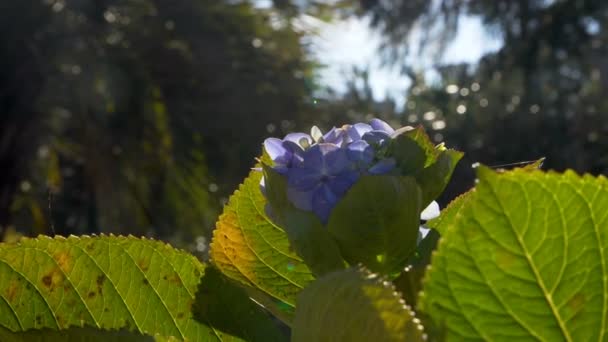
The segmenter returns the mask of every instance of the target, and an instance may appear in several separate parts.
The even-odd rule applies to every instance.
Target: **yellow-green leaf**
[[[482,167],[478,171],[479,182],[474,192],[469,194],[455,214],[442,220],[443,235],[424,281],[424,291],[420,298],[420,306],[445,333],[447,340],[538,341],[603,341],[607,340],[608,290],[608,182],[605,177],[579,176],[570,171],[563,174],[522,169],[501,173]]]
[[[106,330],[120,329],[133,331],[152,336],[174,337],[180,340],[201,341],[219,340],[214,330],[192,319],[191,308],[200,279],[206,267],[190,254],[177,250],[162,242],[131,237],[115,236],[52,238],[42,236],[35,239],[24,239],[14,244],[0,244],[0,325],[16,333],[32,329],[63,330],[74,327],[89,327]]]
[[[257,292],[271,297],[275,305],[271,307],[267,298],[264,303],[275,314],[288,322],[293,314],[297,294],[309,283],[314,279],[310,270],[302,260],[291,248],[285,231],[270,220],[265,212],[266,200],[260,190],[259,183],[263,172],[252,171],[250,175],[231,197],[217,223],[213,236],[210,253],[211,259],[220,271],[230,278],[258,290]]]

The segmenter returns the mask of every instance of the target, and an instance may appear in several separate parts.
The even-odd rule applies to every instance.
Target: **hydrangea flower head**
[[[273,163],[273,169],[287,179],[287,198],[296,208],[314,213],[322,222],[326,223],[333,208],[362,175],[380,175],[390,173],[395,167],[395,160],[382,152],[389,142],[395,130],[382,120],[372,119],[369,124],[361,123],[334,128],[324,134],[315,126],[311,130],[311,134],[299,133],[289,133],[284,139],[270,138],[265,140],[264,147]],[[263,177],[260,184],[263,192],[265,188]]]
[[[388,142],[394,130],[384,121],[373,119],[370,124],[360,123],[333,128],[324,135],[316,126],[312,128],[311,135],[303,133],[290,133],[283,139],[269,138],[264,141],[264,148],[273,162],[275,171],[287,178],[287,196],[294,206],[302,210],[314,212],[322,222],[326,223],[333,208],[360,176],[367,174],[384,174],[389,172],[395,167],[395,162],[390,158],[379,158],[377,152],[384,142]],[[265,186],[263,178],[260,184],[263,191]]]

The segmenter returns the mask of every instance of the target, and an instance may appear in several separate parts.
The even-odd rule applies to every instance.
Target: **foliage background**
[[[469,166],[474,162],[498,165],[547,157],[545,168],[605,174],[608,167],[608,65],[606,61],[608,4],[600,0],[496,0],[386,0],[299,1],[277,0],[264,7],[257,1],[183,0],[36,0],[0,2],[0,228],[6,240],[19,235],[117,233],[153,236],[203,254],[222,204],[249,171],[265,137],[308,128],[313,123],[325,128],[377,115],[395,125],[422,124],[437,142],[444,142],[467,153],[442,199],[443,204],[472,185],[474,175]],[[300,25],[305,15],[328,21],[354,17],[366,18],[384,39],[378,54],[387,65],[397,66],[413,82],[401,99],[372,97],[369,69],[357,69],[345,77],[346,92],[334,91],[319,81],[323,67],[311,51],[309,40],[316,33]],[[480,17],[485,29],[504,43],[498,51],[487,53],[475,64],[447,65],[440,60],[456,33],[461,17]],[[415,68],[410,61],[413,55],[432,61],[426,69]],[[403,109],[395,104],[405,98]]]

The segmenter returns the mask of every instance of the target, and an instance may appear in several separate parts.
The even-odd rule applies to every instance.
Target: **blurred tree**
[[[388,62],[400,64],[413,81],[407,95],[407,104],[403,111],[395,116],[405,124],[423,123],[438,142],[444,140],[466,152],[469,163],[464,163],[454,184],[471,184],[470,162],[479,161],[493,166],[547,156],[546,167],[555,169],[573,168],[580,172],[606,173],[608,169],[608,100],[605,96],[608,89],[608,63],[605,58],[608,46],[608,2],[597,0],[568,0],[556,1],[534,0],[499,0],[495,1],[467,0],[411,1],[391,0],[387,1],[360,0],[359,14],[371,16],[371,24],[385,35],[384,51]],[[504,42],[497,52],[487,54],[475,65],[437,65],[437,76],[429,78],[428,71],[411,71],[407,62],[412,53],[434,56],[437,61],[457,31],[459,18],[474,16],[481,18],[487,29]],[[415,40],[421,44],[417,49],[412,46]],[[450,196],[462,191],[452,189]]]
[[[52,226],[58,234],[106,232],[148,234],[183,244],[211,229],[223,199],[232,192],[260,152],[262,138],[269,133],[280,134],[300,123],[312,121],[313,65],[300,41],[303,33],[295,30],[290,17],[272,9],[256,9],[248,1],[132,0],[46,0],[42,1],[4,1],[0,3],[0,62],[0,137],[0,227],[14,226],[26,234],[49,233]]]

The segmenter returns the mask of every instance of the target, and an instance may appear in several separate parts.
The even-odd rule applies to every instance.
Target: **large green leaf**
[[[457,214],[450,219],[432,261],[432,267],[427,273],[419,307],[431,316],[436,325],[444,330],[448,340],[478,339],[500,341],[540,340],[545,341],[603,341],[607,340],[608,290],[607,248],[608,218],[608,181],[603,177],[579,176],[570,171],[562,174],[523,170],[500,173],[481,167],[478,172],[479,184],[463,203]]]
[[[290,243],[284,230],[272,222],[267,216],[265,210],[266,200],[260,190],[259,183],[263,172],[253,171],[229,200],[217,224],[211,245],[210,255],[212,261],[222,273],[234,280],[257,289],[256,293],[265,294],[272,297],[275,303],[261,297],[255,297],[259,301],[264,301],[263,304],[276,315],[285,321],[289,321],[293,313],[297,294],[309,283],[314,279],[310,270],[302,260],[290,247]]]
[[[293,342],[325,341],[347,341],[351,342],[364,341],[421,341],[425,339],[423,329],[419,321],[388,281],[384,281],[377,276],[365,270],[355,268],[331,273],[317,280],[304,290],[299,296],[293,328]]]
[[[445,234],[448,226],[453,223],[457,215],[464,205],[469,198],[473,190],[472,190],[460,195],[450,202],[448,206],[441,211],[440,216],[426,222],[425,226],[433,229],[437,231],[441,234]]]
[[[122,330],[118,331],[110,330],[101,330],[89,327],[72,327],[65,330],[55,330],[50,328],[38,329],[32,329],[25,332],[13,332],[0,326],[0,341],[21,342],[104,342],[108,341],[117,342],[155,342],[154,337],[142,335],[138,333]],[[156,341],[171,341],[171,339],[157,338]]]
[[[415,174],[424,168],[427,161],[428,160],[434,161],[435,156],[426,153],[430,153],[420,145],[422,144],[406,134],[399,134],[391,142],[389,149],[389,154],[394,157],[398,168],[401,174],[406,175],[411,175]]]
[[[412,129],[407,129],[403,130],[401,134],[398,134],[396,138],[400,136],[406,136],[416,142],[418,146],[422,149],[425,156],[423,160],[424,167],[427,167],[435,162],[440,152],[433,143],[428,135],[425,131],[423,126],[420,125]]]
[[[279,330],[278,322],[274,321],[267,312],[262,311],[260,306],[252,301],[243,289],[222,275],[219,271],[212,267],[207,267],[204,276],[201,281],[193,309],[195,319],[205,322],[216,329],[224,342],[236,340],[232,336],[238,337],[249,342],[269,342],[288,341],[287,334]],[[221,332],[229,333],[231,335],[225,335]]]
[[[204,272],[204,265],[191,255],[154,240],[115,236],[52,238],[42,236],[36,239],[25,239],[16,244],[0,244],[0,325],[15,332],[43,328],[59,330],[86,326],[101,329],[123,329],[136,331],[142,334],[192,340],[217,340],[214,330],[192,319],[191,309],[200,279]]]
[[[463,156],[463,153],[455,150],[448,149],[440,152],[435,162],[415,175],[415,177],[422,190],[422,202],[423,208],[425,207],[438,197],[444,190],[451,178],[453,172],[457,164]]]
[[[332,211],[327,228],[337,242],[345,259],[352,264],[362,263],[373,271],[388,274],[399,272],[406,265],[406,261],[415,249],[420,219],[421,206],[420,201],[420,189],[412,177],[385,176],[365,176],[360,179],[348,192]]]

